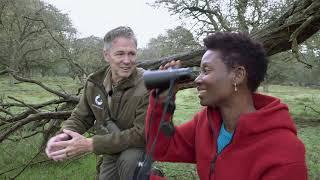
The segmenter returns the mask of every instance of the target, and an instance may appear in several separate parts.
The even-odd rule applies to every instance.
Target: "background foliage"
[[[17,116],[23,120],[31,113],[64,112],[66,116],[75,105],[85,79],[88,75],[105,65],[102,55],[103,41],[101,37],[91,37],[78,38],[76,30],[73,26],[67,14],[63,14],[55,7],[40,0],[0,0],[0,140],[3,134],[19,123],[14,121]],[[285,16],[283,12],[303,1],[283,0],[219,0],[215,1],[203,0],[154,0],[149,4],[156,8],[161,7],[167,8],[172,14],[179,15],[184,26],[178,26],[150,40],[146,47],[139,49],[139,61],[149,60],[154,61],[167,56],[197,49],[202,47],[201,39],[209,33],[216,31],[243,31],[251,34],[261,30],[269,24]],[[298,47],[298,53],[292,50],[276,54],[270,57],[268,76],[259,91],[279,97],[289,105],[291,113],[296,121],[300,137],[306,145],[309,174],[310,179],[320,179],[319,139],[316,134],[320,129],[319,109],[320,93],[320,33],[318,32]],[[55,133],[62,119],[48,117],[25,124],[9,135],[0,143],[0,179],[7,179],[15,177],[19,179],[89,179],[94,177],[96,157],[92,154],[87,154],[63,163],[57,163],[47,160],[43,153],[43,148],[49,136]],[[194,89],[189,89],[179,92],[177,98],[177,109],[175,115],[175,123],[179,124],[191,118],[194,113],[200,109]],[[193,165],[186,164],[158,163],[171,179],[198,179]],[[307,0],[312,3],[310,8],[302,13],[312,13],[317,1]],[[54,91],[44,91],[40,86],[49,88]],[[29,78],[22,80],[17,81],[17,76]],[[9,76],[7,72],[8,68],[11,72]]]

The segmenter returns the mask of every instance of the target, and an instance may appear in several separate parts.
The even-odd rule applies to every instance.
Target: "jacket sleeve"
[[[96,154],[111,154],[118,153],[128,148],[133,147],[143,147],[145,146],[144,135],[144,124],[146,113],[146,112],[148,105],[148,97],[149,95],[147,91],[140,99],[136,108],[135,115],[133,123],[133,127],[127,129],[120,132],[113,133],[102,135],[97,135],[93,136],[93,152]]]
[[[171,136],[166,136],[159,128],[164,106],[164,102],[160,99],[156,103],[153,93],[151,93],[149,101],[150,102],[148,107],[146,121],[146,128],[147,150],[148,154],[151,152],[154,160],[162,161],[175,162],[180,162],[195,163],[195,129],[197,122],[197,115],[192,120],[185,123],[179,126],[175,126],[174,134]],[[165,116],[165,121],[168,122],[170,121],[172,115],[168,112]],[[154,151],[152,154],[152,148],[154,141],[155,143]]]
[[[261,179],[264,180],[280,180],[284,179],[297,180],[306,180],[308,179],[307,168],[304,162],[300,162],[302,163],[292,163],[284,165],[274,167],[270,169],[265,173]]]
[[[61,132],[62,130],[62,129],[66,129],[71,130],[77,132],[81,134],[85,133],[88,129],[92,127],[94,123],[94,116],[88,103],[86,94],[88,82],[87,82],[85,86],[83,94],[80,98],[80,100],[76,107],[73,111],[71,115],[67,120],[62,123],[62,125]]]

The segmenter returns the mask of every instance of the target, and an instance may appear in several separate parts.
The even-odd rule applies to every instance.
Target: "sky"
[[[141,48],[146,46],[150,39],[165,33],[167,29],[171,29],[181,24],[179,21],[177,16],[171,16],[167,10],[163,8],[154,8],[146,4],[148,0],[74,0],[43,0],[43,1],[51,4],[58,8],[63,13],[67,13],[78,32],[78,37],[86,37],[92,35],[103,38],[106,32],[112,29],[122,25],[130,26],[136,34],[138,41],[138,47]]]

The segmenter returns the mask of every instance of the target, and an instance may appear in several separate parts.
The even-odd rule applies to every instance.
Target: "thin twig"
[[[45,131],[36,131],[28,135],[24,136],[20,138],[13,139],[11,138],[7,138],[8,140],[16,142],[17,141],[22,139],[26,139],[36,135],[39,133],[43,133]]]
[[[15,170],[25,166],[26,165],[22,165],[18,166],[8,170],[6,170],[0,173],[0,175],[2,175]],[[46,159],[46,160],[39,161],[28,164],[31,166],[32,165],[39,164],[51,161],[50,159]]]
[[[83,88],[84,90],[84,86],[82,86],[78,88],[76,95],[78,96],[80,93]]]
[[[33,110],[28,109],[28,110],[25,111],[11,118],[5,119],[6,122],[10,123],[14,122],[19,121],[27,117],[31,114],[33,114]],[[52,100],[41,104],[35,105],[31,105],[36,109],[37,109],[45,107],[50,105],[63,103],[66,102],[71,102],[71,100],[58,99],[56,100]]]
[[[8,98],[18,102],[25,106],[26,107],[27,107],[36,113],[40,112],[40,111],[31,106],[27,104],[21,100],[19,100],[11,96],[8,96]]]
[[[68,118],[71,114],[72,111],[60,111],[58,112],[43,112],[29,115],[28,117],[21,120],[16,123],[9,128],[1,134],[0,135],[0,143],[12,133],[19,129],[20,128],[24,125],[29,123],[35,121],[43,119],[64,119]]]
[[[28,167],[32,162],[42,151],[42,149],[38,151],[34,157],[30,159],[26,165],[21,169],[23,170],[21,170],[13,177],[11,178],[14,179],[15,179]]]
[[[31,106],[36,109],[43,108],[43,107],[55,104],[65,103],[68,102],[72,102],[77,103],[79,102],[79,98],[77,96],[77,101],[73,101],[72,99],[58,99],[50,100],[46,102],[39,104],[29,104],[27,105]],[[13,107],[11,106],[20,107],[26,107],[22,105],[17,103],[2,103],[4,104],[0,104],[1,106],[6,107]]]
[[[79,156],[73,158],[68,161],[66,165],[64,165],[64,168],[71,164],[73,162],[82,158],[91,154],[93,153],[86,153],[84,154],[83,154]]]
[[[317,17],[313,15],[309,17],[308,17],[305,22],[304,22],[291,34],[289,42],[290,40],[292,43],[292,51],[294,54],[294,55],[298,61],[306,65],[307,68],[311,69],[312,67],[312,65],[302,60],[301,59],[299,55],[298,45],[297,40],[298,37],[302,31],[304,29],[310,25]]]
[[[61,90],[63,92],[66,94],[68,93],[63,89],[64,88],[60,85],[57,85]]]
[[[15,73],[10,72],[10,73],[16,80],[24,82],[36,84],[44,89],[49,92],[65,99],[74,99],[76,101],[77,98],[72,96],[71,95],[62,93],[58,91],[52,89],[42,83],[42,82],[26,78],[24,78],[15,74]]]
[[[317,113],[318,114],[320,114],[320,111],[319,111],[312,107],[307,105],[306,104],[304,109],[306,110],[308,108]]]
[[[0,111],[1,111],[11,116],[12,118],[14,115],[12,113],[5,109],[1,107],[0,106]]]

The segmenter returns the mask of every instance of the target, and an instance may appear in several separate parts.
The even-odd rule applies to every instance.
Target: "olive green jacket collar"
[[[89,81],[100,86],[104,86],[107,92],[109,92],[111,89],[111,83],[112,85],[111,78],[111,70],[110,66],[107,66],[99,70],[95,73],[89,76],[88,81]],[[135,86],[137,82],[136,83],[135,78],[138,72],[137,73],[137,68],[135,68],[132,74],[127,78],[119,82],[118,85],[114,87],[116,91],[117,90],[124,90],[129,88]]]

